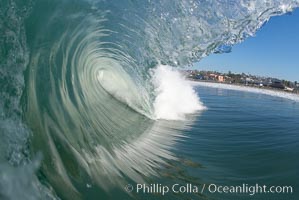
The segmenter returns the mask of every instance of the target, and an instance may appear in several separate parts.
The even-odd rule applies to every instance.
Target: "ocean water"
[[[177,68],[186,67],[212,53],[228,53],[233,45],[250,37],[272,17],[290,12],[299,6],[299,1],[279,0],[244,0],[182,1],[166,0],[160,1],[144,0],[140,1],[122,0],[0,0],[0,199],[7,199],[139,199],[143,196],[125,189],[136,189],[136,183],[153,183],[168,184],[177,182],[200,184],[209,183],[232,183],[261,181],[270,184],[284,183],[298,185],[295,181],[296,153],[296,136],[297,97],[271,94],[264,91],[244,92],[195,86],[181,77]],[[177,194],[170,194],[166,198],[190,198]],[[155,194],[147,194],[145,198],[165,198]],[[210,195],[197,193],[195,197],[204,198]]]
[[[274,186],[291,185],[294,190],[293,194],[258,194],[251,196],[248,194],[239,195],[235,194],[204,193],[209,198],[214,199],[298,199],[298,172],[299,162],[298,157],[299,149],[298,128],[299,106],[298,101],[289,100],[281,97],[276,97],[259,93],[254,93],[246,91],[238,91],[227,88],[217,88],[197,86],[196,91],[200,94],[202,101],[208,108],[198,116],[190,129],[185,132],[187,139],[180,143],[178,148],[179,152],[182,156],[200,164],[200,169],[186,168],[192,177],[196,177],[203,183],[212,183],[218,185],[240,185],[244,184],[253,185],[257,184],[261,185]]]
[[[131,192],[132,196],[121,198],[152,199],[211,199],[216,200],[244,199],[277,200],[281,199],[296,200],[299,196],[298,189],[299,185],[298,176],[299,159],[298,161],[299,145],[298,130],[299,102],[281,97],[284,93],[278,92],[276,96],[255,92],[245,87],[241,90],[232,90],[232,86],[225,85],[220,88],[210,85],[193,83],[195,91],[199,94],[203,103],[207,108],[203,111],[192,114],[187,117],[190,121],[184,126],[173,150],[176,156],[175,160],[169,161],[162,166],[157,176],[145,179],[147,186],[152,186],[151,190],[136,190],[137,185],[145,182],[135,182],[128,180],[124,187],[129,184],[136,188]],[[249,188],[247,192],[233,193],[215,192],[213,188],[207,189],[212,184],[219,186],[246,186],[267,185],[267,192],[271,186],[291,186],[294,191],[287,193],[278,193],[260,192]],[[153,189],[155,184],[160,184],[160,187],[167,186],[170,191],[164,194],[158,189]],[[198,192],[186,189],[188,184],[198,187]],[[116,196],[109,194],[106,198],[117,199],[122,191],[118,191]],[[175,194],[181,186],[187,190]],[[171,187],[176,184],[180,184],[173,192]],[[204,184],[206,185],[203,193],[201,190]]]

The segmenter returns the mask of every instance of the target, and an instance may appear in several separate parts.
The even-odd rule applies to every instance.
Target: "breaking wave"
[[[178,71],[168,66],[164,66],[160,65],[152,71],[152,82],[155,89],[155,99],[153,103],[155,118],[159,119],[178,120],[184,120],[186,114],[190,114],[200,110],[206,109],[205,108],[200,101],[199,98],[188,81],[184,79],[183,75]]]
[[[189,65],[212,53],[229,52],[232,45],[252,36],[271,16],[284,14],[299,6],[299,1],[279,0],[250,0],[234,1],[228,0],[198,1],[175,1],[171,0],[155,1],[147,0],[143,1],[67,0],[49,0],[32,1],[0,0],[0,86],[0,196],[9,199],[18,199],[20,194],[25,194],[22,199],[54,199],[60,197],[64,199],[88,199],[86,190],[108,191],[123,184],[126,179],[141,182],[145,177],[158,176],[157,170],[168,160],[176,159],[171,150],[175,147],[176,141],[183,137],[180,130],[187,128],[192,121],[189,115],[205,109],[189,83],[182,78],[174,68]],[[14,185],[18,180],[20,184]]]

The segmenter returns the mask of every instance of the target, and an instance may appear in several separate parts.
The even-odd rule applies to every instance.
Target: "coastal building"
[[[208,76],[209,78],[207,79],[211,80],[215,80],[213,81],[217,80],[217,75],[212,73],[213,74],[209,74]]]
[[[204,76],[203,76],[199,74],[197,74],[196,76],[195,74],[195,79],[202,80],[204,80]]]
[[[218,78],[219,83],[220,82],[224,82],[225,81],[225,77],[223,75],[219,75]]]
[[[299,84],[297,81],[293,82],[286,80],[282,80],[275,78],[268,77],[264,77],[248,74],[243,73],[239,74],[231,73],[232,72],[224,73],[223,73],[215,71],[208,71],[190,70],[186,70],[181,73],[186,77],[196,80],[200,81],[201,80],[203,81],[216,82],[234,84],[239,84],[254,87],[273,88],[283,90],[287,92],[298,93],[299,93]]]
[[[270,87],[280,89],[285,89],[285,87],[282,83],[282,82],[278,80],[274,80],[276,81],[273,81],[271,85],[270,86]]]

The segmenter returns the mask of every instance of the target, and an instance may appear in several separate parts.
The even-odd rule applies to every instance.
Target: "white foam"
[[[233,90],[244,91],[254,93],[264,94],[266,95],[284,98],[287,99],[294,101],[299,102],[299,95],[285,92],[283,91],[277,91],[259,88],[255,88],[243,86],[233,85],[218,83],[204,82],[200,82],[190,81],[190,85],[191,84],[194,86],[198,85],[208,87],[224,89]]]
[[[152,82],[155,88],[156,97],[154,103],[154,113],[156,119],[179,120],[184,120],[186,114],[190,114],[200,110],[205,109],[198,96],[194,90],[190,82],[183,78],[179,71],[169,66],[164,65],[160,65],[152,70]]]

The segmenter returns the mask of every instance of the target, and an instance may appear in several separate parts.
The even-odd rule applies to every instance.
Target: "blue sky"
[[[194,65],[194,68],[204,70],[214,70],[222,72],[226,72],[230,71],[239,73],[242,72],[257,75],[274,77],[299,82],[299,9],[295,9],[293,13],[280,16],[272,17],[265,26],[264,26],[257,32],[255,37],[249,38],[243,42],[234,46],[231,53],[217,54],[210,55]]]

